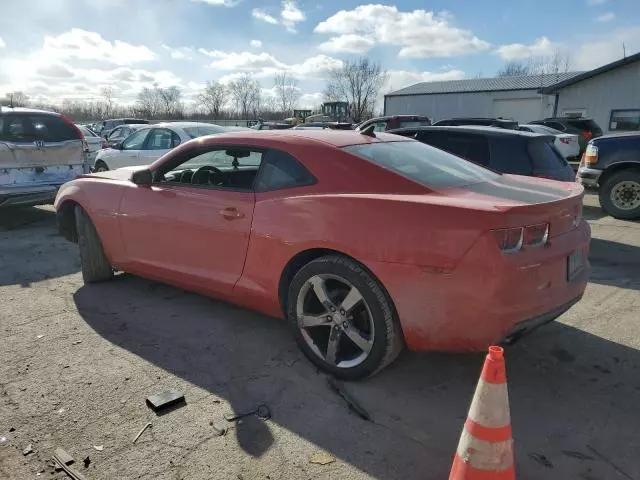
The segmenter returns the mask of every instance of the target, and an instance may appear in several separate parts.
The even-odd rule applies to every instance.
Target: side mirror
[[[123,145],[122,142],[116,142],[112,144],[112,148],[119,150],[121,150],[123,149]]]
[[[150,186],[153,182],[153,175],[150,169],[139,170],[134,172],[131,177],[131,182],[139,186]]]

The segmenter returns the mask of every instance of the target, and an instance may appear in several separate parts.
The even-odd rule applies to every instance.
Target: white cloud
[[[262,10],[257,8],[254,8],[251,13],[253,17],[259,20],[272,24],[276,25],[280,22],[274,17],[268,14]]]
[[[252,47],[261,48],[262,46],[262,42],[259,40],[251,40],[250,44]]]
[[[341,52],[348,53],[362,53],[366,52],[375,45],[375,41],[369,38],[354,34],[346,34],[330,38],[327,42],[322,43],[317,47],[322,51],[333,53],[337,53]]]
[[[511,60],[524,59],[532,57],[550,56],[559,45],[553,43],[546,37],[542,37],[535,40],[533,44],[527,45],[517,43],[501,46],[495,51],[505,60]]]
[[[315,92],[313,93],[308,93],[301,95],[298,101],[298,106],[302,109],[312,109],[320,105],[324,100],[324,94],[320,92]]]
[[[595,19],[599,22],[608,22],[613,20],[617,17],[616,16],[614,12],[607,12],[599,16]]]
[[[388,79],[385,87],[387,91],[393,91],[421,82],[434,81],[458,80],[465,77],[465,74],[462,70],[452,69],[447,71],[436,73],[426,71],[422,72],[411,71],[393,70],[388,71]]]
[[[283,25],[289,32],[296,33],[296,24],[305,20],[305,15],[299,8],[295,0],[282,0],[282,9],[279,18],[277,18],[269,14],[263,9],[255,8],[251,12],[253,17],[259,20],[275,25]]]
[[[447,57],[484,51],[490,48],[490,44],[476,37],[469,31],[451,25],[452,15],[446,12],[438,13],[422,10],[415,10],[408,12],[399,12],[396,6],[376,5],[361,5],[352,10],[342,10],[317,25],[314,32],[338,35],[357,35],[375,43],[400,46],[399,56],[410,58]]]
[[[179,59],[186,60],[192,60],[195,53],[195,50],[191,47],[185,47],[173,48],[163,44],[162,47],[170,53],[171,58],[181,60]]]
[[[622,43],[626,48],[626,56],[640,52],[640,27],[631,27],[629,28],[618,29],[598,37],[589,39],[577,48],[572,56],[572,66],[577,69],[582,70],[592,69],[623,58],[623,50]]]
[[[595,6],[602,5],[608,1],[606,0],[587,0],[587,4],[591,6]]]
[[[2,38],[0,36],[0,48],[2,48],[6,47],[6,44]]]
[[[214,6],[223,6],[230,7],[234,6],[238,4],[240,0],[191,0],[192,2],[205,3]]]
[[[131,65],[135,63],[155,60],[158,56],[147,47],[142,45],[135,45],[117,40],[111,42],[102,38],[100,34],[80,29],[74,28],[57,36],[45,36],[42,48],[33,55],[41,57],[43,61],[62,60],[66,59],[97,60],[112,63],[118,65]]]

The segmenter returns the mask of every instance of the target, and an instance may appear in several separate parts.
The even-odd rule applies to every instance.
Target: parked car
[[[120,143],[129,136],[136,131],[144,127],[148,127],[148,124],[125,124],[115,128],[108,133],[104,138],[103,148],[112,148],[116,145]]]
[[[554,144],[563,157],[568,161],[575,170],[577,170],[579,163],[579,149],[580,151],[578,135],[564,133],[544,125],[532,124],[528,125],[520,125],[517,130],[548,135],[554,135],[555,139]]]
[[[289,129],[293,127],[293,124],[288,123],[268,122],[258,122],[248,128],[255,130],[278,130]]]
[[[587,284],[590,231],[581,214],[584,188],[578,184],[499,174],[417,141],[380,132],[371,136],[352,131],[288,131],[276,132],[239,132],[188,141],[150,165],[90,174],[66,184],[58,194],[55,205],[62,235],[78,244],[84,282],[111,280],[116,269],[230,301],[271,316],[286,318],[302,351],[319,368],[341,378],[354,379],[373,375],[392,361],[405,345],[411,350],[480,351],[501,340],[509,342],[562,314],[581,298]]]
[[[86,154],[87,146],[83,139],[83,135],[76,125],[64,116],[53,112],[33,109],[0,107],[0,207],[15,206],[26,206],[51,203],[61,185],[84,173],[86,166]]]
[[[208,135],[213,135],[238,130],[242,127],[224,127],[213,124],[196,122],[169,122],[138,127],[135,132],[121,142],[113,145],[113,147],[101,150],[96,156],[92,171],[99,172],[127,166],[146,165],[151,163],[175,147],[191,139]]]
[[[373,118],[360,123],[355,128],[356,131],[362,131],[371,126],[371,125],[375,125],[374,130],[375,132],[392,130],[393,129],[426,126],[431,125],[431,121],[427,116],[409,115],[393,115]]]
[[[104,140],[98,135],[85,125],[80,125],[76,124],[76,126],[82,133],[85,141],[88,147],[88,160],[92,163],[98,151],[102,149],[105,145]]]
[[[578,158],[571,161],[580,161],[580,157],[584,152],[588,143],[592,138],[596,138],[603,135],[603,131],[594,120],[588,118],[554,117],[550,117],[543,120],[529,122],[529,124],[535,124],[544,125],[562,132],[572,134],[578,135],[580,149]]]
[[[434,126],[409,129],[402,129],[390,131],[392,133],[412,138],[478,164],[502,173],[541,177],[562,181],[575,181],[574,171],[554,145],[555,137],[551,135],[543,135],[519,131],[477,126],[459,127],[438,127]]]
[[[115,127],[126,124],[149,124],[149,121],[144,119],[126,118],[122,118],[118,119],[108,119],[98,123],[99,134],[104,137],[112,131]]]
[[[640,133],[621,133],[601,136],[590,141],[587,147],[578,171],[577,178],[580,183],[586,187],[599,189],[600,204],[604,211],[615,218],[624,219],[640,219]]]
[[[462,118],[443,119],[433,123],[433,126],[487,126],[506,129],[517,129],[519,123],[511,119],[495,118],[463,117],[462,117]]]

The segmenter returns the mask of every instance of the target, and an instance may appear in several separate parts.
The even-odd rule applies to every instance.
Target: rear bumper
[[[0,208],[9,207],[22,207],[47,204],[52,204],[60,186],[56,185],[54,186],[19,188],[21,189],[0,188]]]
[[[454,270],[449,272],[437,271],[432,268],[396,264],[374,263],[367,265],[386,287],[396,307],[407,346],[412,350],[464,352],[485,350],[488,346],[553,320],[570,308],[583,295],[590,272],[588,257],[590,229],[584,220],[577,228],[563,235],[551,238],[549,246],[515,254],[495,256],[492,252],[497,251],[494,239],[479,240]],[[576,250],[582,251],[583,267],[569,282],[567,278],[567,257]]]
[[[602,173],[602,170],[593,169],[588,167],[583,166],[578,169],[577,176],[577,181],[585,187],[592,188],[597,188],[599,183],[599,179]]]

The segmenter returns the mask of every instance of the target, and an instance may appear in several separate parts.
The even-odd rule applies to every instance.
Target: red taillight
[[[84,135],[82,132],[67,116],[60,114],[60,117],[75,130],[78,135],[79,135],[80,139],[84,139]]]
[[[569,138],[559,138],[560,142],[564,144],[569,144],[570,142]]]
[[[591,140],[593,138],[593,134],[591,132],[587,131],[582,131],[582,133],[583,137],[587,140]]]
[[[549,223],[544,223],[546,224],[541,224],[525,227],[524,232],[524,238],[523,243],[525,247],[536,247],[541,246],[546,244],[548,239],[549,233]]]
[[[522,247],[524,230],[521,226],[517,228],[501,229],[493,231],[498,246],[503,253],[514,253],[519,251]]]

